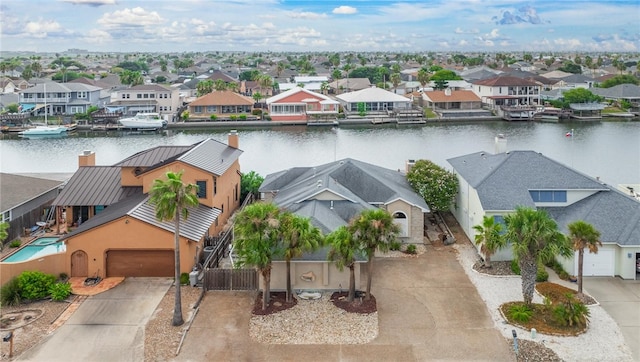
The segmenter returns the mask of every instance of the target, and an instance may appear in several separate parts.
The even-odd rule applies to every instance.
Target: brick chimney
[[[79,156],[79,167],[88,166],[95,166],[95,153],[89,150],[84,150]]]
[[[237,131],[238,130],[231,130],[229,134],[228,135],[228,146],[238,149],[239,147],[239,137]]]

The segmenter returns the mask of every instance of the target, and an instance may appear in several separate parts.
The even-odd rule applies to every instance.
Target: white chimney
[[[444,95],[447,96],[451,96],[451,90],[450,88],[446,88],[444,91]]]
[[[497,154],[501,153],[505,153],[507,149],[507,140],[504,134],[498,134],[495,138],[495,153]]]
[[[407,160],[405,166],[405,172],[408,173],[409,173],[412,168],[415,164],[415,160],[411,159],[409,160]]]

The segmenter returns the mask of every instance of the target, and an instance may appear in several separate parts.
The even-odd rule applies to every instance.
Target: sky
[[[519,51],[544,52],[640,52],[640,0],[598,1],[557,0],[551,1],[490,0],[413,0],[409,1],[359,0],[93,0],[0,0],[0,51],[58,52],[73,48],[97,52],[265,51],[280,52],[333,51],[378,51],[401,52],[437,51],[496,52]]]

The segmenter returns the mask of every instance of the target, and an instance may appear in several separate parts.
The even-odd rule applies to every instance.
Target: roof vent
[[[317,181],[317,187],[320,188],[322,187],[322,180],[320,179],[318,180]]]

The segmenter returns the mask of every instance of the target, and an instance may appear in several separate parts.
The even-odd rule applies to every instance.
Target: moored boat
[[[24,131],[19,132],[19,135],[23,137],[34,136],[38,136],[59,135],[68,132],[68,128],[64,126],[51,126],[45,125],[47,126],[38,126],[24,130]]]
[[[166,122],[162,119],[158,113],[138,113],[133,117],[131,117],[120,119],[119,122],[123,127],[133,129],[157,129],[162,128],[166,126]]]

